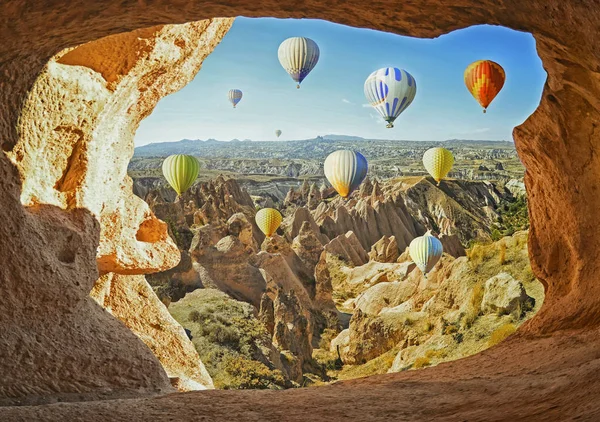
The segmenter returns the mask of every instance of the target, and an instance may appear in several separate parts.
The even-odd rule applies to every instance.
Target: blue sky
[[[433,39],[419,39],[371,30],[354,28],[317,20],[286,20],[267,18],[253,19],[240,17],[236,19],[231,29],[205,62],[195,79],[181,90],[161,100],[152,114],[141,123],[135,138],[136,146],[154,142],[176,141],[184,138],[230,140],[235,138],[266,141],[275,140],[274,129],[282,129],[280,140],[306,139],[328,134],[354,135],[374,139],[419,140],[471,139],[512,140],[512,128],[523,122],[535,109],[539,103],[546,75],[535,49],[535,42],[531,34],[513,31],[502,27],[480,26],[464,29]],[[413,75],[417,82],[417,94],[411,106],[396,119],[394,128],[387,130],[375,110],[368,106],[363,91],[364,80],[373,70],[388,66],[403,68]],[[463,74],[465,66],[478,59],[494,60],[503,66],[507,75],[505,85],[485,114],[464,85]],[[280,43],[290,36],[303,36],[311,38],[319,45],[321,54],[319,62],[297,90],[295,83],[278,63],[277,50]],[[244,96],[235,110],[228,101],[227,94],[230,88],[242,89]]]

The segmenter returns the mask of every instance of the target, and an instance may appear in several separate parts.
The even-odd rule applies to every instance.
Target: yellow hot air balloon
[[[483,108],[483,112],[486,113],[486,109],[503,87],[505,80],[505,71],[499,64],[489,60],[480,60],[472,63],[467,67],[464,73],[464,79],[466,87]]]
[[[198,175],[200,167],[198,160],[194,157],[189,155],[171,155],[164,160],[162,166],[163,175],[174,190],[180,195],[192,186]]]
[[[439,187],[440,182],[450,171],[454,163],[454,159],[452,153],[447,149],[439,147],[431,148],[426,151],[423,156],[423,165],[428,172],[436,181]]]
[[[422,272],[426,276],[429,271],[434,267],[441,257],[443,252],[443,246],[439,239],[431,235],[429,230],[425,235],[416,238],[412,240],[409,246],[409,253],[412,260]]]
[[[278,210],[271,208],[264,208],[259,210],[256,214],[255,219],[256,223],[260,229],[267,237],[271,237],[276,231],[279,227],[282,221],[282,216]]]

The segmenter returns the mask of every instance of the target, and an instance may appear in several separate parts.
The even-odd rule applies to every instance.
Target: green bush
[[[285,380],[280,370],[272,370],[262,363],[254,360],[250,360],[240,356],[237,357],[229,358],[224,361],[222,365],[223,370],[229,375],[230,379],[229,383],[223,388],[230,389],[264,389],[283,388],[285,385]]]

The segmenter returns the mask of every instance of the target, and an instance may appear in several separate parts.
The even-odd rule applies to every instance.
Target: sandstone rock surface
[[[121,321],[146,344],[159,360],[173,383],[181,391],[188,391],[209,388],[213,388],[213,383],[194,347],[181,325],[175,321],[166,308],[154,293],[142,275],[134,276],[119,275],[111,273],[103,276],[97,281],[91,293],[92,297],[106,310]]]
[[[485,291],[482,299],[481,308],[483,313],[495,312],[501,314],[509,314],[516,311],[521,312],[524,310],[533,308],[535,301],[531,297],[527,295],[526,291],[523,285],[509,274],[505,273],[501,273],[485,281]]]

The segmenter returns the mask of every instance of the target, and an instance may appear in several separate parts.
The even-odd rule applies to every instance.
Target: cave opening
[[[514,28],[531,30],[541,44],[539,48],[540,54],[549,70],[549,79],[544,89],[553,93],[545,94],[539,109],[521,126],[514,131],[521,157],[527,166],[526,184],[531,194],[532,206],[530,212],[533,230],[530,234],[530,252],[534,271],[544,282],[548,293],[546,303],[539,316],[528,323],[526,329],[507,344],[476,357],[426,372],[442,377],[451,373],[454,368],[461,368],[461,377],[477,378],[477,374],[490,373],[489,369],[482,368],[478,365],[491,357],[502,361],[500,351],[514,350],[520,354],[526,347],[540,355],[540,347],[556,346],[557,339],[548,337],[544,340],[538,340],[535,336],[541,333],[551,334],[565,328],[576,329],[589,327],[598,322],[597,307],[594,303],[595,289],[588,281],[598,269],[588,258],[598,247],[591,238],[596,231],[573,211],[582,204],[581,214],[585,215],[597,205],[593,198],[583,204],[574,197],[590,189],[596,176],[594,150],[596,138],[593,131],[589,132],[589,121],[583,125],[586,132],[575,128],[566,116],[578,116],[576,120],[580,120],[577,110],[588,108],[594,117],[598,108],[592,97],[580,90],[575,73],[585,78],[598,59],[591,51],[583,32],[593,20],[593,16],[587,15],[587,20],[575,19],[578,29],[564,20],[561,16],[585,16],[586,8],[573,6],[572,14],[561,13],[561,7],[571,8],[571,5],[561,6],[551,4],[543,7],[517,6],[528,12],[507,15],[491,6],[493,11],[482,17],[478,9],[460,19],[460,26],[483,22],[500,23]],[[74,158],[71,165],[73,172],[62,172],[52,179],[52,188],[60,181],[60,195],[48,194],[45,187],[30,186],[27,195],[29,202],[21,201],[29,205],[49,203],[61,208],[78,207],[93,209],[81,200],[86,195],[72,186],[90,184],[88,173],[98,173],[97,169],[86,169],[86,158],[88,154],[103,158],[109,169],[119,159],[98,148],[89,148],[88,142],[78,140],[87,136],[87,129],[77,132],[78,127],[102,123],[111,113],[107,113],[96,121],[83,121],[74,126],[48,125],[56,132],[62,132],[72,140],[67,143],[77,154],[67,152],[63,154]],[[139,276],[166,268],[174,263],[165,258],[159,266],[146,259],[144,268],[140,269],[139,261],[133,264],[126,262],[118,249],[104,246],[108,260],[97,268],[103,276],[109,273],[117,274],[110,282],[109,290],[118,288],[120,276]],[[355,24],[423,36],[432,36],[454,29],[458,24],[441,19],[435,28],[419,25],[411,29],[400,20],[397,28],[390,28],[375,20],[369,22],[357,17]],[[585,41],[576,47],[557,30],[542,29],[540,23],[532,23],[526,16],[541,16],[551,21],[561,21],[577,35],[576,39]],[[128,148],[120,149],[116,142],[130,131],[129,123],[115,119],[113,133],[106,127],[97,132],[106,134],[113,142],[103,141],[103,145],[122,153]],[[135,239],[140,227],[140,222],[153,218],[152,213],[145,211],[141,213],[126,213],[129,219],[135,222],[131,238]],[[404,375],[396,377],[378,377],[364,381],[365,385],[376,386],[384,385],[387,379],[419,380],[417,375]],[[148,245],[134,245],[129,247],[144,253],[146,257],[157,254],[170,255],[174,251],[172,242],[167,250],[147,249]],[[495,374],[507,385],[511,382],[516,367],[503,360],[508,365]],[[587,173],[581,173],[568,164],[568,158],[589,156],[584,168]],[[14,136],[14,130],[9,128],[7,132],[8,141],[3,141],[3,150],[12,150],[6,146],[12,143],[18,145],[18,137]],[[86,265],[81,264],[81,258],[75,254],[74,259],[70,255],[67,264],[89,271]],[[103,195],[99,194],[96,198],[89,196],[90,203],[101,213],[107,207],[97,198]],[[143,107],[124,107],[128,112],[144,114],[152,108],[142,102]],[[91,31],[93,38],[112,32],[121,32],[126,25],[117,29]],[[163,17],[141,23],[136,21],[131,28],[147,25],[149,21],[159,23],[172,19]],[[62,45],[74,45],[91,37],[75,36]],[[590,344],[591,339],[582,332],[570,335],[579,337],[582,345]],[[591,155],[578,145],[588,144],[578,141],[586,139],[591,145]],[[108,182],[122,175],[113,173],[105,182],[107,189],[116,187]],[[571,349],[568,362],[583,361],[583,354],[577,358]],[[136,101],[110,105],[112,112],[118,107],[131,106]],[[117,221],[120,213],[106,214],[105,221]],[[158,95],[163,87],[158,86],[148,90],[150,95]],[[23,87],[18,85],[9,88],[10,95]],[[16,189],[2,185],[11,197]],[[65,166],[53,161],[48,167],[55,166],[63,170]],[[78,387],[68,386],[72,390],[87,390],[80,383]],[[61,224],[61,218],[58,213],[52,224]],[[52,144],[50,150],[59,150],[63,145]],[[524,337],[534,337],[531,342],[524,346]],[[25,165],[18,158],[15,163],[18,168]],[[153,77],[165,75],[159,68]],[[587,79],[591,87],[589,91],[594,92],[595,85]],[[574,302],[578,304],[576,312],[570,308]],[[577,68],[576,72],[570,73],[564,69]],[[136,96],[131,83],[131,99]],[[29,108],[25,111],[35,114],[35,108]],[[6,121],[12,121],[10,117],[3,120],[3,130]],[[21,134],[32,135],[21,128]],[[439,13],[445,13],[447,8],[440,8]],[[12,64],[2,64],[10,70]],[[415,13],[413,9],[401,13]],[[112,191],[123,190],[122,185]],[[512,393],[525,390],[515,388]],[[25,179],[21,198],[25,192]],[[545,183],[544,179],[551,180],[551,184]],[[118,68],[113,74],[120,75]],[[579,68],[573,63],[582,63]],[[20,121],[27,125],[26,118]],[[16,179],[13,172],[10,180]],[[153,102],[146,96],[145,101]],[[449,412],[447,408],[439,411]],[[557,56],[561,53],[560,62]],[[131,136],[128,140],[131,147]],[[180,21],[180,17],[172,20]],[[503,389],[501,394],[507,395]]]
[[[150,295],[150,286],[162,304],[154,300],[155,316],[165,319],[171,333],[181,323],[187,335],[178,339],[190,346],[189,338],[217,388],[284,388],[426,367],[474,354],[506,338],[541,307],[544,290],[533,274],[527,257],[527,203],[522,179],[524,171],[512,142],[511,128],[521,123],[537,107],[545,77],[532,36],[500,27],[480,26],[459,30],[433,40],[410,38],[319,21],[235,18],[218,24],[231,27],[220,41],[206,36],[214,22],[198,22],[165,28],[151,28],[92,42],[56,55],[57,75],[68,82],[70,66],[102,77],[108,91],[115,92],[117,108],[128,115],[124,125],[134,129],[137,148],[128,166],[134,193],[147,203],[135,234],[134,250],[146,252],[144,267],[125,253],[101,246],[98,260],[101,276],[91,295],[143,338],[155,336],[149,346],[160,355],[169,356],[162,331],[144,327],[143,320],[113,306],[123,291],[113,290],[113,283],[128,283],[113,274],[129,276]],[[389,65],[408,68],[419,84],[419,98],[389,131],[364,98],[361,81],[374,67]],[[322,171],[322,161],[336,149],[357,149],[369,158],[369,177],[348,204],[338,201]],[[479,56],[502,62],[509,77],[498,103],[484,116],[463,85],[463,68]],[[298,92],[278,64],[275,52],[282,39],[298,32],[314,38],[322,48],[321,61]],[[202,162],[198,183],[178,199],[161,174],[161,162],[171,154],[191,154]],[[442,239],[446,255],[429,278],[420,277],[406,250],[411,240],[431,229]],[[429,180],[419,158],[427,148],[439,145],[447,146],[457,159],[449,180],[437,186]],[[275,207],[283,213],[285,220],[276,237],[266,240],[253,220],[257,208]],[[189,365],[202,376],[191,379],[185,362],[180,369],[165,368],[181,390],[198,388],[207,377],[201,364]],[[224,94],[232,87],[243,88],[244,98],[233,110]],[[65,193],[74,177],[70,158],[57,186]],[[172,250],[175,243],[182,259],[169,267],[165,243]],[[137,60],[105,61],[108,50]],[[285,137],[279,143],[269,124],[276,121]],[[189,83],[176,78],[184,70]],[[191,347],[187,359],[197,360]],[[112,232],[113,219],[104,228]]]

